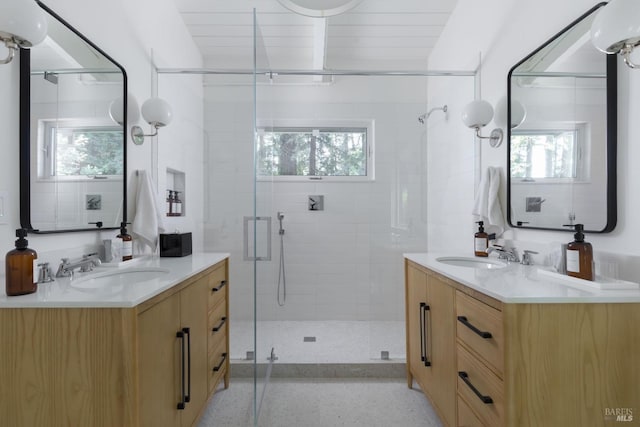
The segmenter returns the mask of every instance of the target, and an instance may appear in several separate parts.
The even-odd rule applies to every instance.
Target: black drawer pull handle
[[[457,373],[459,376],[476,395],[484,404],[492,404],[493,402],[492,398],[489,396],[482,395],[475,387],[470,381],[466,372],[462,371],[461,371]]]
[[[216,326],[212,328],[212,332],[217,332],[222,328],[225,323],[227,319],[226,317],[222,317],[220,323]]]
[[[227,286],[227,282],[226,280],[222,280],[219,285],[218,287],[214,287],[212,288],[212,292],[217,292],[221,290],[226,284]]]
[[[214,367],[213,370],[214,372],[218,372],[222,367],[226,359],[227,355],[227,353],[222,353],[222,358],[218,366]]]
[[[457,320],[462,323],[478,335],[483,338],[486,339],[492,338],[492,334],[490,332],[482,331],[475,327],[475,326],[468,322],[467,318],[464,316],[459,316],[458,315]]]

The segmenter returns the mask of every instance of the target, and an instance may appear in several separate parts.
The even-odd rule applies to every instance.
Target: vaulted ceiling
[[[427,60],[458,0],[364,0],[355,8],[344,14],[327,18],[314,18],[298,15],[285,8],[276,0],[175,0],[176,5],[189,31],[203,55],[205,67],[220,69],[250,69],[253,65],[253,10],[256,10],[258,33],[258,56],[261,68],[306,70],[329,69],[368,70],[427,70]]]

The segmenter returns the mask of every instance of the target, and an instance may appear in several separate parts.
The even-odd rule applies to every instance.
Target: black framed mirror
[[[616,160],[617,150],[617,62],[616,55],[607,55],[595,49],[590,39],[591,24],[599,9],[607,4],[603,2],[596,5],[510,69],[508,76],[508,136],[507,211],[509,224],[513,227],[549,230],[573,230],[564,225],[582,223],[588,232],[602,233],[613,231],[617,220]]]
[[[32,233],[56,233],[119,228],[121,222],[126,222],[126,155],[127,77],[124,68],[44,4],[35,0],[46,13],[48,21],[48,36],[39,46],[20,50],[20,226]],[[116,123],[109,115],[111,104],[120,102],[123,114],[122,123]]]

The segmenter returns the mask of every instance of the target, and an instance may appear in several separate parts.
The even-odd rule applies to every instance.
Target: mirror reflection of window
[[[39,152],[38,161],[39,179],[107,179],[111,177],[122,177],[124,166],[122,160],[124,147],[122,127],[111,125],[106,126],[90,125],[74,122],[46,121],[41,121],[43,140],[40,145],[42,148]]]
[[[523,182],[533,182],[542,180],[577,181],[585,179],[584,172],[587,168],[585,164],[587,160],[583,154],[587,150],[583,150],[587,144],[584,130],[580,128],[569,130],[556,129],[542,130],[512,130],[511,145],[511,178]]]

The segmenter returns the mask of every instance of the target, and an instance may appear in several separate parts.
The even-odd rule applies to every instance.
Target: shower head
[[[445,114],[448,110],[448,107],[449,106],[445,105],[441,107],[435,107],[430,110],[426,113],[419,116],[418,119],[419,123],[424,124],[431,114],[435,111],[443,111]]]
[[[284,214],[281,212],[277,212],[277,219],[281,221],[284,219]]]

